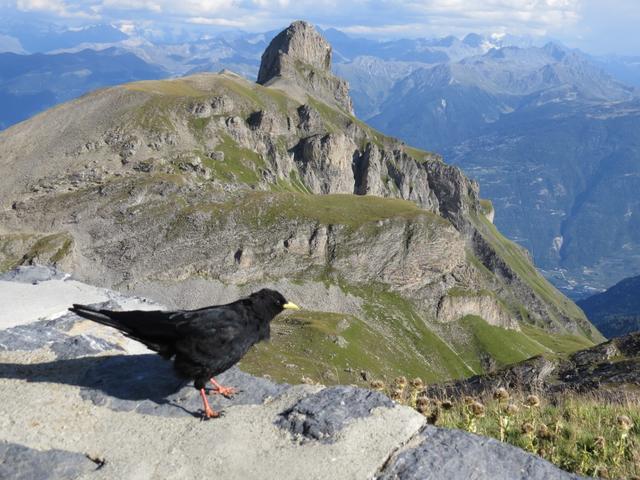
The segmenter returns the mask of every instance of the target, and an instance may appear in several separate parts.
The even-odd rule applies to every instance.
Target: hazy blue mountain
[[[620,81],[633,86],[640,87],[640,56],[626,56],[610,55],[608,56],[593,57],[593,62],[615,78]]]
[[[548,44],[544,47],[492,49],[484,55],[466,58],[459,62],[418,69],[394,84],[384,104],[380,105],[378,115],[370,119],[373,125],[407,141],[437,150],[443,150],[485,131],[503,115],[508,115],[517,110],[531,110],[552,102],[567,102],[571,104],[578,102],[621,101],[633,98],[633,89],[614,80],[600,69],[592,65],[584,55],[564,49],[554,44]]]
[[[102,24],[73,29],[65,28],[50,24],[41,24],[23,21],[18,21],[7,25],[0,26],[0,33],[11,37],[19,41],[24,50],[29,53],[48,52],[61,49],[71,48],[84,43],[112,43],[124,40],[129,37],[114,26]]]
[[[590,320],[603,334],[609,338],[622,335],[640,330],[640,276],[635,276],[621,281],[604,292],[592,296],[578,302],[578,303]]]
[[[563,103],[552,103],[538,108],[519,111],[502,118],[490,126],[490,130],[445,151],[446,158],[464,167],[466,172],[480,181],[483,196],[493,199],[497,213],[495,221],[511,237],[531,251],[538,265],[566,291],[577,297],[606,287],[640,269],[640,198],[637,194],[640,184],[640,104],[636,101],[590,106]]]
[[[41,54],[21,55],[10,53],[0,53],[0,103],[4,106],[0,111],[0,128],[5,128],[12,124],[25,119],[53,105],[71,99],[98,88],[128,81],[162,78],[167,77],[167,72],[156,66],[150,65],[132,54],[111,49],[101,51],[85,50],[77,53],[50,55]]]
[[[559,286],[572,295],[579,296],[604,288],[640,269],[640,198],[635,194],[640,186],[640,108],[634,89],[619,82],[590,61],[586,55],[552,44],[541,47],[491,49],[485,55],[469,57],[457,62],[417,69],[395,83],[370,123],[381,130],[412,143],[442,152],[447,160],[463,167],[467,173],[480,181],[482,195],[494,201],[498,214],[495,221],[499,228],[531,251],[536,261]]]

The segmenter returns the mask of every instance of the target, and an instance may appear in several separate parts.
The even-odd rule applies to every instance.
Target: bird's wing
[[[249,317],[244,308],[230,308],[226,305],[204,309],[182,312],[174,317],[177,331],[181,336],[206,337],[217,337],[221,340],[229,340],[236,335],[246,327]]]

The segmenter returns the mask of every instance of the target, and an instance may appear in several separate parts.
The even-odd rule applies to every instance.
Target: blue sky
[[[283,27],[295,19],[304,19],[325,27],[335,27],[356,35],[379,38],[426,37],[453,35],[462,36],[468,32],[542,36],[558,39],[568,45],[594,53],[616,53],[628,55],[640,55],[640,36],[636,33],[640,20],[640,2],[636,0],[356,0],[72,0],[0,0],[0,12],[5,19],[17,15],[49,20],[75,26],[94,23],[114,23],[130,33],[144,32],[148,35],[162,36],[168,30],[206,29],[215,32],[225,29],[239,29],[247,31],[264,31]]]

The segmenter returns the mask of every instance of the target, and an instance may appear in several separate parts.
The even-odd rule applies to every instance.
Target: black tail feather
[[[89,306],[78,304],[73,304],[73,307],[68,310],[82,317],[96,322],[105,325],[113,327],[129,334],[130,329],[123,325],[117,320],[109,316],[110,311],[104,310],[100,310]]]
[[[174,354],[172,346],[172,339],[156,335],[155,336],[147,335],[139,332],[134,325],[134,320],[140,321],[144,324],[151,325],[155,324],[158,327],[162,327],[162,316],[166,315],[165,312],[141,311],[122,312],[99,309],[89,306],[78,304],[74,304],[69,310],[79,316],[104,325],[115,328],[121,332],[126,336],[144,344],[150,349],[156,351],[166,358],[170,358]]]

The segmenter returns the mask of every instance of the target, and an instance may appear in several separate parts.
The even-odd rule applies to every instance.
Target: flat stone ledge
[[[505,443],[500,442],[492,438],[476,435],[462,431],[426,426],[419,435],[411,441],[409,446],[397,452],[383,468],[381,473],[377,476],[377,480],[463,480],[476,479],[509,480],[575,480],[583,478],[561,470],[545,460]]]
[[[90,459],[85,454],[55,449],[41,451],[18,444],[0,441],[0,478],[16,480],[72,480],[83,474],[89,473],[99,469],[101,465]]]
[[[331,442],[335,440],[336,433],[355,419],[367,417],[378,407],[393,408],[394,404],[389,398],[379,392],[346,386],[328,387],[304,398],[280,414],[280,418],[276,421],[277,425],[290,432],[297,437],[302,437],[309,440],[319,440],[325,442]]]

